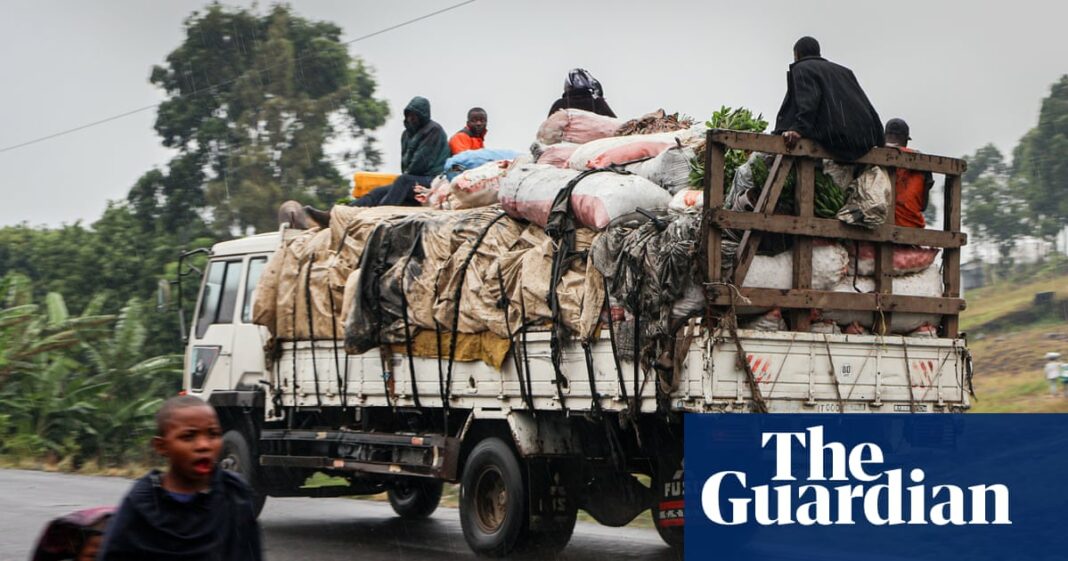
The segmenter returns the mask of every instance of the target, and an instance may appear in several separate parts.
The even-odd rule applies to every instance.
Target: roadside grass
[[[967,301],[967,307],[961,315],[960,324],[962,330],[969,331],[1016,312],[1024,311],[1032,307],[1035,292],[1054,292],[1057,301],[1068,299],[1068,276],[1056,276],[1039,279],[1033,282],[1018,284],[1002,283],[969,291],[964,296]]]
[[[1024,412],[1039,413],[1068,412],[1068,398],[1062,396],[1050,397],[1043,369],[1045,362],[1044,355],[1048,352],[1060,352],[1064,357],[1068,357],[1068,323],[1023,326],[1011,332],[985,337],[980,340],[969,343],[975,366],[974,385],[978,400],[973,402],[972,412],[985,413],[999,413]]]

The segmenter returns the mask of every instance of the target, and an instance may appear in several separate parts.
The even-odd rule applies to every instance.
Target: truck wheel
[[[525,483],[520,465],[511,448],[500,438],[488,438],[474,447],[464,466],[461,485],[460,516],[464,536],[470,548],[477,554],[494,557],[503,557],[512,552],[527,532],[527,500]]]
[[[404,519],[421,519],[429,516],[438,508],[443,488],[443,482],[439,480],[410,478],[401,480],[387,491],[388,499],[395,513]]]
[[[683,527],[679,526],[662,526],[660,521],[656,520],[656,516],[654,512],[654,525],[662,540],[673,549],[682,552],[684,545],[684,536]]]
[[[265,504],[266,496],[258,487],[258,482],[249,444],[244,434],[238,430],[230,430],[224,433],[222,440],[222,449],[219,462],[219,467],[239,474],[251,488],[253,493],[253,510],[255,517],[259,516]]]

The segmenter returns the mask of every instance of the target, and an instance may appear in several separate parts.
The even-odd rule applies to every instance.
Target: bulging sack
[[[562,142],[557,144],[545,147],[540,152],[537,159],[537,163],[551,165],[560,168],[566,168],[568,164],[568,160],[579,145],[568,142]]]
[[[615,165],[629,164],[641,160],[649,159],[657,156],[674,145],[672,143],[656,140],[629,143],[606,150],[586,163],[586,169],[599,169]]]
[[[922,272],[894,278],[892,282],[893,294],[913,296],[938,297],[943,296],[943,285],[940,271],[936,268],[930,267]],[[898,334],[908,334],[926,324],[940,325],[942,317],[937,314],[927,314],[896,312],[891,315],[890,332]],[[868,329],[872,327],[874,316],[873,312],[824,310],[823,318],[832,320],[841,325],[856,324]],[[856,288],[853,277],[847,276],[833,289],[837,292],[873,292],[875,288],[874,278],[869,277],[856,277]]]
[[[639,159],[641,153],[646,153],[650,156],[655,156],[665,149],[676,146],[683,146],[692,148],[693,143],[700,140],[703,133],[696,128],[664,133],[640,135],[606,137],[584,143],[576,149],[569,159],[568,167],[577,170],[594,169],[605,165],[591,165],[591,162],[606,162],[614,152],[619,159],[622,155],[638,156],[624,160],[620,159],[619,163]],[[653,153],[649,153],[649,149],[658,145],[664,147]]]
[[[673,194],[685,191],[689,187],[691,170],[690,163],[695,156],[694,149],[677,145],[661,152],[660,154],[646,161],[633,164],[626,166],[626,170],[652,181]]]
[[[549,116],[540,126],[537,136],[537,141],[545,145],[550,145],[562,142],[568,142],[581,144],[602,138],[613,136],[618,128],[625,122],[621,120],[578,109],[561,109]]]
[[[672,197],[665,190],[644,178],[631,174],[619,174],[611,171],[591,174],[579,181],[572,193],[571,200],[572,210],[579,224],[592,229],[601,230],[612,224],[636,218],[636,208],[653,211],[666,209]],[[547,223],[550,210],[557,195],[579,172],[541,164],[516,164],[500,181],[499,200],[504,210],[514,217],[522,218],[544,227]]]
[[[493,205],[497,202],[500,178],[504,176],[512,161],[504,160],[490,162],[476,168],[461,173],[452,180],[450,187],[450,198],[453,202],[451,208],[459,210]]]
[[[893,250],[893,266],[891,274],[895,276],[902,276],[923,271],[932,265],[940,250],[936,248],[929,248],[910,246],[895,246]],[[856,255],[851,258],[850,265],[850,273],[855,265],[859,276],[873,276],[875,269],[875,247],[869,243],[860,243],[856,251]],[[852,252],[853,248],[849,248]]]
[[[892,189],[891,179],[884,168],[877,166],[869,166],[847,189],[845,205],[840,209],[836,216],[838,220],[848,224],[873,229],[885,223]],[[840,185],[838,178],[832,175],[836,183]]]

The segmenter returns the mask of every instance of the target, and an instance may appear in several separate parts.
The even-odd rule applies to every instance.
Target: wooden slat
[[[885,243],[875,244],[875,269],[874,273],[875,291],[880,294],[887,295],[892,293],[893,253],[893,245]],[[896,208],[897,192],[896,169],[891,167],[887,170],[890,180],[890,193],[885,224],[896,225]],[[873,323],[873,332],[884,335],[889,334],[892,323],[892,315],[881,307],[874,312]]]
[[[793,158],[776,156],[767,180],[761,191],[760,195],[752,214],[772,215],[793,164]],[[737,249],[734,271],[734,284],[741,287],[761,241],[763,233],[758,231],[746,231],[743,235]]]
[[[802,159],[798,164],[797,183],[795,189],[795,204],[797,216],[804,218],[814,217],[815,179],[815,162],[810,159]],[[813,241],[811,237],[805,236],[799,236],[794,239],[793,254],[793,281],[792,285],[794,289],[810,289],[812,285],[812,253]],[[810,327],[810,310],[806,309],[794,310],[790,315],[790,325],[794,331],[808,331]]]
[[[758,288],[740,288],[740,294],[750,300],[745,306],[838,310],[849,310],[870,311],[876,309],[879,299],[883,309],[889,312],[897,312],[939,314],[956,314],[965,308],[965,302],[959,298],[943,298],[897,295],[886,295],[878,296],[874,293],[855,293],[808,290],[789,290]],[[731,295],[726,287],[713,287],[710,291],[711,305],[729,306],[732,302]],[[737,306],[743,306],[736,297],[733,302]]]
[[[944,229],[952,231],[959,231],[961,226],[961,177],[957,175],[947,175],[944,190]],[[961,285],[960,270],[960,249],[946,249],[943,253],[943,279],[945,296],[955,298],[960,296]],[[943,336],[949,338],[956,338],[959,334],[959,317],[955,316],[943,318]]]
[[[711,224],[724,229],[755,230],[778,233],[838,239],[847,239],[874,242],[891,242],[903,245],[916,245],[932,247],[958,248],[966,243],[968,235],[958,232],[949,232],[884,225],[875,230],[869,230],[854,226],[847,225],[835,219],[810,218],[804,219],[799,217],[786,215],[765,215],[753,213],[722,210],[711,211]]]
[[[718,129],[710,131],[710,138],[731,148],[797,156],[806,156],[824,159],[835,159],[832,155],[812,140],[802,139],[793,150],[787,150],[783,139],[778,136]],[[944,174],[961,175],[966,169],[966,163],[960,159],[910,152],[905,152],[892,148],[874,148],[869,153],[854,162],[892,167],[902,167],[910,169]]]
[[[711,226],[707,228],[707,239],[706,256],[708,269],[707,274],[707,282],[713,283],[722,281],[722,238],[721,229],[711,225],[712,212],[722,210],[724,194],[724,174],[725,152],[723,146],[713,142],[709,139],[706,146],[704,197],[705,211],[705,222]]]

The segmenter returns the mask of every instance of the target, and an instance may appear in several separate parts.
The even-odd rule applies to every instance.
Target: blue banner
[[[685,557],[686,561],[782,560],[903,561],[1068,560],[1068,415],[896,414],[819,415],[691,414],[685,418]]]

